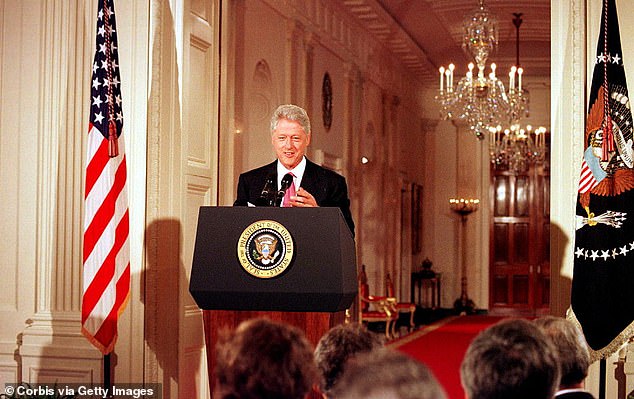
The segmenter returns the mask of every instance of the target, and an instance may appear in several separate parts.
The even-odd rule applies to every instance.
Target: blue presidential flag
[[[569,317],[577,322],[581,327],[592,354],[593,360],[606,357],[618,350],[634,334],[634,214],[634,180],[632,148],[632,118],[626,80],[615,0],[604,0],[590,95],[584,140],[584,150],[576,211],[576,230],[574,251],[574,266]]]

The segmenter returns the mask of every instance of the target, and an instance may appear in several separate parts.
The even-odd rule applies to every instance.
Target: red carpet
[[[464,399],[465,397],[460,381],[459,368],[467,348],[471,341],[479,332],[502,319],[503,317],[476,315],[468,316],[452,316],[426,327],[388,345],[389,347],[397,349],[427,365],[432,371],[445,390],[449,399]]]

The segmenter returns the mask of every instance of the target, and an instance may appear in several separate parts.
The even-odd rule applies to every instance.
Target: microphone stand
[[[274,205],[275,201],[275,192],[273,188],[275,182],[273,177],[269,177],[267,180],[258,200],[256,206],[263,206],[270,207]]]
[[[293,181],[293,176],[289,173],[284,176],[281,182],[281,187],[280,189],[277,193],[275,199],[275,206],[279,207],[280,206],[285,195],[287,189],[289,188]]]

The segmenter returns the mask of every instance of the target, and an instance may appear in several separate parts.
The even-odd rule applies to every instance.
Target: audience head
[[[445,393],[429,369],[423,364],[399,352],[386,348],[381,348],[372,351],[360,354],[349,361],[341,378],[332,391],[334,399],[446,399]]]
[[[521,319],[506,319],[482,331],[469,345],[461,366],[461,380],[468,399],[549,399],[553,397],[559,384],[560,372],[556,351],[550,340],[534,323]]]
[[[303,399],[317,381],[317,371],[314,364],[312,348],[301,330],[296,327],[262,318],[243,321],[232,334],[228,331],[223,331],[220,335],[216,349],[217,354],[216,373],[216,384],[213,397],[223,399]]]
[[[590,362],[589,352],[581,330],[571,321],[564,318],[552,316],[543,316],[534,321],[542,330],[545,334],[551,338],[557,352],[561,369],[561,376],[560,389],[577,388],[582,387],[583,382],[587,375]]]
[[[369,331],[363,324],[357,323],[349,323],[335,326],[322,336],[315,349],[315,361],[321,376],[320,389],[325,393],[331,390],[336,384],[343,372],[347,361],[354,356],[364,352],[368,352],[383,346],[383,340],[380,335]]]

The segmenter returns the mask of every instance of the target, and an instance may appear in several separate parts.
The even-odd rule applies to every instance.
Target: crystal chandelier
[[[487,60],[497,47],[498,39],[497,22],[495,16],[491,14],[484,4],[484,0],[479,0],[479,7],[465,19],[463,24],[464,28],[463,47],[473,58],[476,63],[469,63],[467,73],[454,85],[454,75],[455,65],[451,64],[446,68],[440,67],[440,85],[439,92],[435,99],[440,103],[442,119],[449,119],[458,118],[466,120],[472,131],[480,140],[484,140],[490,129],[515,123],[528,109],[528,96],[526,90],[522,88],[522,81],[523,69],[513,66],[509,74],[509,83],[507,92],[502,81],[496,74],[496,65],[492,62],[489,75],[485,74]]]
[[[499,125],[495,127],[489,127],[489,149],[491,161],[494,168],[499,169],[506,169],[517,175],[528,170],[531,164],[541,163],[545,160],[546,152],[546,135],[547,129],[544,127],[539,127],[535,129],[530,125],[523,126],[521,123],[521,114],[512,114],[510,117],[510,123],[506,129]],[[513,13],[514,17],[513,22],[516,28],[516,65],[520,66],[519,57],[519,28],[522,22],[521,13]],[[525,88],[522,92],[523,99],[527,104],[528,98],[528,92]]]
[[[492,164],[494,168],[507,169],[512,171],[515,175],[527,171],[531,163],[540,163],[545,160],[546,150],[546,134],[547,130],[544,126],[534,129],[531,125],[521,126],[518,122],[503,130],[501,126],[494,128],[490,128],[489,136],[490,140],[489,145],[489,150]]]

